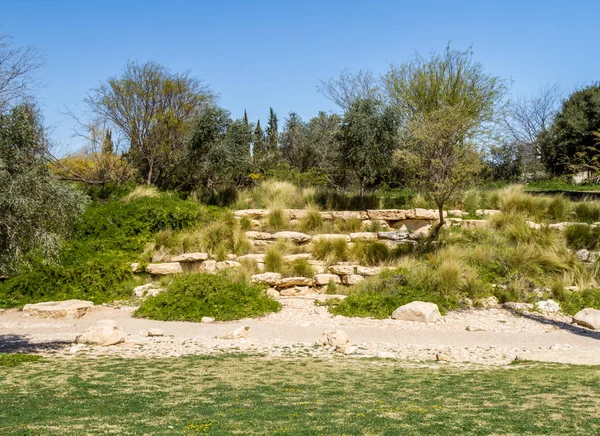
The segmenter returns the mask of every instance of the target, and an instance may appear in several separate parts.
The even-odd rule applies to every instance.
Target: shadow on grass
[[[40,353],[51,354],[72,345],[72,341],[62,340],[55,340],[43,342],[32,342],[26,335],[17,335],[9,334],[7,335],[0,335],[0,353],[12,353],[35,354]]]
[[[593,339],[600,340],[600,331],[595,331],[572,324],[546,318],[546,317],[534,313],[524,312],[514,309],[504,308],[508,311],[517,316],[520,316],[537,322],[564,330],[577,335],[588,337]]]

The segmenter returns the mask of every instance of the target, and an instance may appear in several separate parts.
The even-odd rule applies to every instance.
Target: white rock
[[[349,235],[345,234],[318,234],[320,235],[315,235],[313,238],[313,242],[321,241],[325,241],[344,240],[351,243],[351,239]]]
[[[311,236],[300,232],[287,231],[278,232],[272,235],[274,239],[279,239],[288,240],[297,243],[304,243],[309,241],[312,239]]]
[[[539,301],[535,303],[535,307],[539,310],[545,312],[559,312],[561,309],[559,303],[558,303],[551,299],[550,299],[543,301]]]
[[[205,260],[201,265],[199,269],[200,272],[207,273],[214,273],[216,270],[217,262],[214,260]]]
[[[281,274],[272,272],[265,272],[265,273],[253,275],[251,278],[251,283],[264,283],[273,286],[277,284],[279,280],[281,280],[282,276]]]
[[[339,276],[335,274],[316,274],[314,277],[314,281],[315,285],[327,285],[332,281],[337,284],[341,284],[341,280]]]
[[[486,220],[474,220],[476,219],[467,220],[463,219],[460,223],[461,227],[463,228],[470,229],[487,227],[490,221]]]
[[[408,231],[404,230],[400,230],[402,231],[396,231],[378,232],[377,235],[379,239],[386,240],[399,241],[407,239],[409,235]]]
[[[244,233],[248,239],[259,240],[263,240],[265,241],[273,239],[273,235],[269,233],[264,232],[252,231],[248,231]]]
[[[503,308],[514,311],[526,311],[531,310],[533,309],[533,305],[529,303],[513,302],[506,302],[502,304]]]
[[[213,323],[215,322],[215,318],[211,317],[207,317],[205,316],[201,318],[201,323]]]
[[[554,223],[548,224],[548,228],[551,229],[562,231],[564,230],[571,225],[575,224],[574,223],[568,222],[562,222],[560,223]]]
[[[407,211],[407,218],[411,219],[420,220],[426,219],[427,220],[439,220],[439,210],[429,209],[416,208],[411,210]],[[443,216],[445,217],[447,216],[447,212],[443,210]]]
[[[131,268],[131,269],[133,273],[143,272],[142,271],[142,269],[140,263],[135,262],[130,264]]]
[[[477,215],[475,216],[490,216],[495,215],[501,213],[501,211],[499,210],[494,210],[478,209],[475,214]]]
[[[364,241],[377,240],[378,238],[378,234],[374,232],[357,232],[355,233],[350,233],[350,237],[351,241]]]
[[[409,238],[414,240],[426,238],[429,234],[431,230],[431,225],[426,225],[428,226],[423,226],[409,234]]]
[[[166,292],[166,289],[160,288],[151,288],[146,292],[146,296],[149,297],[153,297],[163,292]]]
[[[217,271],[233,268],[237,268],[241,267],[241,263],[236,261],[228,260],[224,260],[226,261],[217,262],[215,267]]]
[[[332,265],[329,267],[329,271],[334,274],[340,275],[344,275],[355,274],[356,270],[358,266],[354,265]]]
[[[147,265],[146,270],[149,273],[153,275],[163,275],[176,274],[183,273],[183,270],[179,262],[170,262],[166,263],[161,263],[151,264]]]
[[[392,318],[398,320],[411,321],[429,323],[440,321],[442,318],[437,305],[433,303],[418,301],[414,301],[396,309],[392,314]]]
[[[150,337],[157,337],[164,336],[164,332],[161,329],[157,328],[149,328],[147,332],[147,336]]]
[[[195,252],[191,253],[186,253],[176,256],[173,257],[169,260],[172,262],[197,262],[207,260],[209,257],[207,253]]]
[[[572,321],[577,324],[594,330],[600,330],[600,310],[592,308],[585,308],[574,315]]]
[[[337,330],[333,331],[329,331],[325,332],[317,342],[317,344],[327,346],[334,347],[342,352],[350,343],[350,339],[348,335],[342,330]]]
[[[532,221],[526,221],[526,224],[531,228],[537,230],[541,229],[542,226],[538,223],[536,223]]]
[[[102,320],[91,326],[81,335],[77,336],[76,341],[77,343],[81,343],[106,346],[122,343],[125,339],[125,335],[123,329],[117,325],[116,321],[112,320]]]
[[[576,254],[579,259],[584,262],[588,262],[591,260],[590,251],[586,249],[581,249],[577,251],[576,250]]]
[[[358,347],[353,345],[349,345],[351,346],[347,346],[343,352],[346,355],[350,355],[354,354],[358,351]]]
[[[364,276],[357,274],[351,274],[347,275],[343,275],[342,280],[345,285],[349,285],[349,286],[358,284],[364,280]]]
[[[227,339],[232,340],[246,338],[248,337],[249,326],[244,326],[236,329],[231,332],[225,334],[220,337],[222,339]]]
[[[237,257],[237,262],[247,261],[259,263],[264,263],[265,261],[265,254],[248,254]]]
[[[68,319],[80,318],[90,311],[91,311],[94,305],[91,301],[78,300],[72,299],[73,300],[54,301],[31,304],[26,304],[23,308],[23,317],[47,318],[51,318],[55,319],[60,318],[70,318]]]
[[[394,359],[396,358],[396,354],[388,351],[379,350],[378,352],[377,350],[376,356],[377,358],[386,359]]]
[[[377,267],[370,267],[358,266],[356,269],[356,273],[362,276],[374,276],[380,273],[381,272],[381,268]]]
[[[280,296],[297,296],[306,295],[310,293],[310,287],[308,286],[291,286],[293,287],[288,287],[282,288],[279,292]]]
[[[479,306],[483,309],[488,309],[495,308],[499,306],[499,302],[497,298],[498,297],[492,296],[484,298],[483,298],[479,300]]]
[[[274,287],[273,289],[272,287],[267,289],[266,293],[269,297],[274,298],[278,298],[280,295],[279,291],[277,291]]]
[[[313,279],[305,277],[286,277],[288,278],[283,278],[277,281],[276,286],[279,288],[284,288],[296,286],[313,286]]]
[[[309,253],[302,253],[298,254],[286,255],[282,258],[284,262],[293,262],[297,260],[304,259],[309,259],[313,256]]]
[[[398,209],[387,209],[383,210],[368,210],[367,213],[370,220],[398,221],[406,219],[407,211]]]

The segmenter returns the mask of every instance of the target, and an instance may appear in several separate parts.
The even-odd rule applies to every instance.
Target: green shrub
[[[270,211],[267,217],[267,224],[269,229],[273,231],[278,231],[286,229],[289,225],[289,219],[285,213],[282,209],[274,209]]]
[[[323,209],[330,210],[356,210],[379,209],[380,204],[380,200],[377,195],[373,194],[361,196],[355,195],[351,195],[342,192],[327,190],[320,190],[315,193],[314,197],[315,203]]]
[[[357,241],[350,251],[351,251],[351,258],[362,265],[375,266],[387,262],[392,258],[392,254],[387,245],[382,242],[376,241]]]
[[[562,311],[566,314],[572,315],[585,308],[591,308],[600,309],[600,288],[596,289],[592,289],[581,291],[565,291],[561,293],[556,293],[553,295],[560,303]]]
[[[338,305],[330,307],[330,313],[351,317],[370,317],[382,319],[390,317],[393,311],[403,305],[416,300],[430,302],[437,304],[441,312],[456,307],[457,301],[447,300],[442,296],[434,291],[432,287],[423,287],[423,283],[411,276],[409,272],[403,269],[383,272],[379,277],[369,278],[356,286],[354,291]]]
[[[576,224],[566,227],[563,233],[570,247],[576,250],[582,249],[595,250],[600,248],[600,227],[592,228],[590,226],[582,224]]]
[[[309,263],[307,259],[297,259],[291,263],[290,268],[292,276],[301,277],[305,277],[312,278],[314,275],[314,271],[312,267]]]
[[[252,220],[247,216],[243,216],[240,220],[240,226],[243,231],[248,231],[252,229]]]
[[[280,273],[283,269],[283,257],[280,251],[275,247],[271,246],[266,250],[265,257],[265,265],[266,271],[271,272],[275,272]]]
[[[314,242],[313,243],[313,254],[316,259],[323,260],[330,264],[342,261],[347,261],[350,254],[347,241],[341,238],[336,239],[320,239]]]
[[[202,201],[207,205],[223,207],[228,207],[232,205],[237,202],[239,195],[236,187],[230,186],[221,189],[202,196]]]
[[[255,285],[249,286],[243,283],[236,282],[224,275],[216,274],[190,274],[176,277],[165,292],[146,299],[140,308],[135,312],[133,316],[160,320],[199,321],[204,317],[212,317],[219,321],[227,321],[251,317],[256,317],[280,310],[280,304],[265,294],[263,287]]]

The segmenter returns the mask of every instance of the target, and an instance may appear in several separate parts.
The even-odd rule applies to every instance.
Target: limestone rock
[[[362,276],[374,276],[380,273],[381,272],[381,268],[377,267],[370,267],[358,266],[356,269],[356,274],[358,274]]]
[[[297,296],[306,295],[310,293],[310,287],[308,286],[292,286],[294,287],[289,287],[283,288],[279,291],[280,296],[285,296],[290,297]]]
[[[286,209],[284,212],[289,216],[291,220],[299,220],[305,218],[307,215],[307,211],[304,209]]]
[[[439,210],[428,209],[416,208],[411,210],[407,211],[407,218],[417,220],[439,220]],[[447,216],[447,212],[443,210],[443,216],[445,217]]]
[[[45,302],[33,304],[26,304],[23,308],[23,317],[47,318],[51,318],[55,319],[60,318],[66,318],[70,319],[79,318],[83,316],[94,307],[94,303],[90,301],[79,300],[71,299],[73,300],[55,301]]]
[[[162,288],[150,288],[146,293],[146,297],[153,297],[163,292],[166,292],[166,289]]]
[[[231,268],[237,268],[241,267],[241,263],[236,261],[228,260],[224,260],[226,261],[217,262],[215,266],[217,271],[219,271]]]
[[[183,270],[179,262],[169,262],[167,263],[163,263],[149,264],[146,268],[147,272],[153,275],[163,275],[176,274],[183,273]]]
[[[328,346],[335,347],[336,351],[343,352],[348,347],[350,343],[350,339],[348,335],[342,330],[337,330],[333,331],[329,331],[325,332],[317,342],[318,345]]]
[[[357,267],[356,265],[343,265],[337,264],[339,265],[333,265],[329,267],[329,271],[334,274],[340,275],[344,275],[355,274]]]
[[[348,345],[350,346],[346,346],[343,352],[346,355],[350,355],[354,354],[358,351],[358,347],[354,345]]]
[[[273,238],[272,234],[266,232],[252,231],[246,231],[245,234],[248,239],[255,240],[263,240],[265,241],[273,239]]]
[[[376,354],[376,357],[382,359],[396,359],[396,354],[388,351],[379,350]]]
[[[238,262],[247,261],[259,263],[264,263],[265,261],[265,254],[245,254],[247,255],[238,256],[237,259]]]
[[[246,216],[251,218],[258,219],[265,217],[269,215],[269,210],[261,209],[247,209],[245,210],[241,210],[235,211],[234,215],[239,218],[246,217]]]
[[[265,273],[253,275],[251,278],[251,283],[263,283],[267,284],[271,286],[275,286],[282,277],[282,275],[278,273],[270,272],[265,272]]]
[[[244,326],[236,329],[231,332],[225,334],[221,336],[220,335],[220,339],[225,339],[232,340],[246,338],[248,337],[249,326]]]
[[[533,305],[529,303],[513,302],[506,302],[502,304],[503,308],[514,311],[528,311],[533,309]]]
[[[537,230],[541,229],[541,224],[531,221],[526,221],[526,225],[532,229]]]
[[[131,264],[131,269],[133,273],[137,273],[142,272],[141,264],[136,262],[132,263]]]
[[[499,306],[499,302],[497,298],[498,297],[492,296],[484,298],[483,298],[478,301],[478,306],[483,309],[488,309],[495,308]]]
[[[201,323],[213,323],[215,322],[215,318],[211,317],[207,317],[205,316],[201,318]]]
[[[350,237],[351,241],[364,241],[377,240],[378,238],[378,234],[374,232],[357,232],[355,233],[350,233]]]
[[[413,240],[423,239],[424,238],[428,236],[431,230],[431,225],[427,225],[427,226],[422,227],[409,234],[409,238]]]
[[[559,312],[561,309],[559,303],[558,303],[551,299],[550,299],[543,301],[539,301],[535,303],[535,307],[539,310],[545,312]]]
[[[327,285],[332,281],[337,284],[341,284],[341,280],[339,276],[335,274],[318,274],[314,276],[314,281],[316,285]]]
[[[312,239],[311,236],[300,232],[288,231],[278,232],[272,235],[274,239],[282,239],[291,241],[297,243],[304,243],[309,241]]]
[[[455,217],[462,218],[462,216],[467,214],[467,213],[460,210],[449,210],[447,214]]]
[[[356,219],[365,220],[369,219],[367,212],[363,211],[333,211],[332,214],[333,219],[339,219],[343,220]]]
[[[267,295],[272,298],[276,298],[280,296],[279,290],[278,292],[277,289],[270,287],[272,288],[268,288],[266,292]]]
[[[124,342],[125,336],[123,329],[117,325],[116,321],[112,320],[102,320],[91,326],[81,335],[77,336],[76,341],[77,343],[98,345],[102,346],[106,346],[118,344]]]
[[[407,211],[399,209],[385,209],[381,210],[367,210],[368,218],[372,220],[397,221],[406,219]]]
[[[318,234],[320,235],[315,235],[313,238],[313,242],[320,241],[331,241],[341,239],[351,243],[351,239],[349,235],[345,234]]]
[[[348,275],[344,275],[342,279],[342,280],[345,285],[349,285],[349,286],[358,284],[364,280],[364,278],[362,275],[354,274],[350,274]]]
[[[201,265],[199,269],[200,272],[209,273],[214,273],[216,270],[217,262],[214,260],[205,260]]]
[[[437,305],[433,303],[418,301],[414,301],[396,309],[392,314],[392,318],[399,320],[420,322],[429,323],[440,321],[442,318]]]
[[[305,277],[286,277],[288,278],[283,278],[277,281],[276,287],[280,288],[284,288],[296,286],[313,286],[313,279]]]
[[[171,258],[170,261],[173,262],[193,262],[204,261],[208,259],[209,257],[207,253],[194,252],[192,253],[185,253]]]
[[[565,229],[571,225],[575,224],[574,223],[568,222],[563,222],[559,223],[554,223],[548,224],[548,228],[551,229],[561,231],[565,230]]]
[[[133,296],[140,298],[147,296],[154,296],[160,293],[166,291],[163,289],[158,287],[157,283],[150,283],[143,285],[133,288]]]
[[[576,254],[579,259],[583,262],[589,262],[591,259],[591,254],[589,250],[585,249],[581,249],[577,251],[576,250]]]
[[[592,308],[585,308],[574,315],[572,321],[577,324],[594,330],[600,330],[600,310]]]
[[[399,241],[407,239],[409,235],[408,231],[390,231],[388,232],[378,232],[377,235],[379,239],[397,241]]]

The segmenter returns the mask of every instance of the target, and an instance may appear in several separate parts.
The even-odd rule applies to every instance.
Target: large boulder
[[[574,315],[572,321],[577,324],[594,330],[600,330],[600,310],[592,308],[585,308]]]
[[[433,303],[418,301],[414,301],[396,309],[392,314],[392,318],[398,320],[431,323],[440,321],[442,318],[437,305]]]
[[[341,280],[339,275],[334,274],[315,274],[314,279],[315,285],[320,285],[318,286],[327,285],[332,281],[336,284],[341,284]]]
[[[93,308],[94,303],[90,301],[78,300],[74,299],[70,300],[45,302],[33,304],[26,304],[23,308],[23,316],[27,317],[44,318],[51,318],[55,319],[60,318],[70,318],[68,319],[80,318]]]
[[[147,272],[153,275],[166,275],[183,273],[182,265],[178,262],[168,262],[165,263],[148,264],[146,268]]]
[[[196,252],[192,252],[194,253],[186,253],[176,256],[173,257],[169,260],[172,262],[196,262],[208,260],[209,256],[207,253]]]
[[[281,231],[283,232],[278,232],[272,235],[274,239],[281,239],[291,241],[297,243],[304,243],[309,241],[312,239],[311,236],[300,232],[288,231]]]
[[[278,273],[272,272],[265,272],[265,273],[253,275],[251,278],[251,283],[263,283],[267,284],[271,286],[275,286],[282,277],[282,275]]]
[[[343,283],[350,286],[355,285],[363,281],[364,279],[365,278],[361,275],[357,274],[348,274],[350,275],[346,275],[342,276]]]
[[[112,320],[102,320],[88,328],[88,330],[76,338],[77,343],[93,344],[94,345],[106,346],[118,344],[124,342],[125,336],[123,329],[117,325],[116,321]]]

